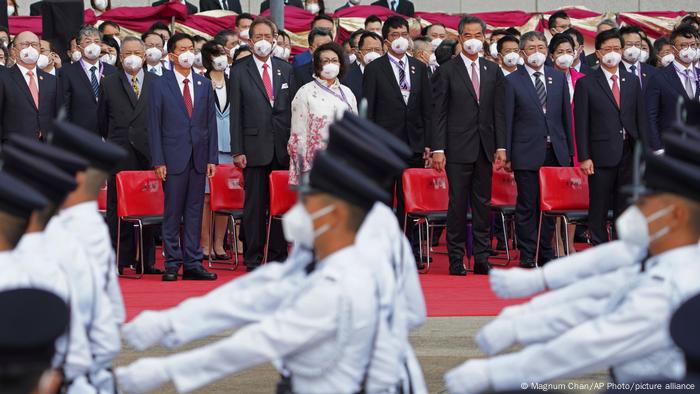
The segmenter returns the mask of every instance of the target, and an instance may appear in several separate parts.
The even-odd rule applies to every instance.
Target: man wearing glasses
[[[39,58],[41,48],[39,38],[31,32],[22,32],[16,36],[11,47],[11,55],[17,65],[0,73],[0,142],[4,143],[11,134],[15,133],[39,139],[43,139],[46,134],[51,131],[52,121],[56,116],[61,104],[59,90],[58,79],[52,75],[40,70],[36,65]]]

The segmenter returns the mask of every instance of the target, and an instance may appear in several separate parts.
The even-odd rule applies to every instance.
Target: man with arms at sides
[[[424,153],[429,144],[432,109],[432,86],[428,78],[427,67],[417,59],[407,56],[409,40],[408,22],[402,17],[394,16],[388,18],[383,26],[382,36],[388,53],[366,66],[363,84],[363,92],[368,104],[367,118],[379,125],[408,145],[413,150],[413,157],[407,161],[410,168],[424,168]],[[404,219],[404,202],[401,179],[397,180],[397,214],[401,224]],[[409,235],[416,257],[419,250],[418,244],[417,229],[409,223]],[[424,264],[418,262],[419,268]]]
[[[507,35],[498,40],[497,47],[498,56],[497,60],[505,77],[517,70],[519,59],[523,59],[520,56],[519,39],[511,35]]]
[[[335,27],[334,20],[330,16],[321,14],[323,15],[316,15],[313,19],[311,26],[312,33],[316,29],[324,29],[331,33],[330,35],[332,41],[335,35]],[[295,56],[292,64],[295,68],[311,62],[313,54],[312,40],[309,35],[309,50]]]
[[[350,88],[359,104],[363,97],[363,83],[365,67],[371,62],[382,56],[384,53],[381,36],[372,32],[366,31],[360,35],[358,47],[357,61],[351,65],[342,83]]]
[[[538,233],[539,207],[539,168],[543,166],[569,166],[573,155],[573,144],[571,130],[571,111],[568,85],[564,74],[544,64],[548,54],[546,38],[543,33],[531,31],[522,35],[520,43],[521,54],[525,61],[524,67],[508,75],[505,93],[506,151],[508,158],[505,168],[514,170],[518,193],[516,206],[517,236],[521,253],[520,266],[524,268],[534,268],[537,263],[542,264],[554,258],[551,241],[554,229],[554,220],[549,218],[539,221],[542,231]],[[539,245],[539,257],[536,253],[537,233],[540,234]]]
[[[217,10],[223,10],[232,11],[237,14],[241,14],[242,8],[239,0],[200,0],[200,9],[203,13],[204,11]]]
[[[609,208],[613,210],[613,215],[616,219],[628,205],[626,197],[620,190],[621,187],[632,182],[632,152],[635,141],[639,139],[645,141],[647,130],[647,119],[645,113],[643,98],[638,80],[619,65],[622,57],[622,39],[616,30],[610,30],[600,33],[596,38],[596,52],[600,60],[600,67],[596,72],[577,81],[574,97],[574,111],[576,142],[580,166],[589,181],[589,212],[588,221],[592,243],[596,245],[609,241],[606,226]]]
[[[82,55],[81,60],[61,68],[59,72],[66,109],[66,120],[97,134],[98,133],[97,110],[99,90],[103,78],[117,72],[116,68],[99,60],[101,49],[101,39],[98,30],[91,26],[84,26],[78,34],[78,45]]]
[[[314,28],[308,36],[309,49],[309,53],[313,54],[314,51],[320,46],[333,41],[333,37],[331,31],[324,28]],[[313,80],[314,70],[313,62],[303,63],[304,64],[294,66],[294,72],[295,80],[300,87]]]
[[[62,102],[59,82],[56,77],[40,70],[37,66],[40,50],[40,40],[35,34],[27,31],[19,33],[12,43],[10,51],[16,65],[0,73],[0,113],[2,117],[0,123],[0,146],[13,134],[17,134],[39,139],[43,139],[52,129],[52,121],[57,115]]]
[[[152,82],[147,114],[149,139],[152,165],[159,179],[163,181],[165,203],[162,229],[165,253],[165,268],[164,281],[177,281],[179,267],[183,265],[183,280],[216,280],[216,274],[208,272],[201,265],[203,254],[199,243],[206,178],[214,175],[218,159],[214,93],[209,80],[192,72],[195,57],[193,40],[189,35],[177,33],[168,42],[169,54],[174,70]],[[181,219],[184,227],[181,235],[180,227]]]
[[[121,239],[117,240],[117,214],[116,173],[120,171],[149,170],[151,166],[147,117],[148,113],[147,107],[149,100],[152,81],[157,77],[150,73],[145,72],[142,66],[145,59],[145,46],[138,37],[128,36],[123,40],[120,53],[121,61],[124,71],[112,75],[104,79],[98,102],[98,125],[101,136],[111,142],[124,148],[127,153],[126,159],[120,163],[108,179],[107,198],[107,219],[114,249],[120,241],[120,254],[118,263],[120,274],[124,268],[135,264],[137,255],[133,227],[125,224],[121,226]],[[143,237],[144,274],[162,274],[162,272],[154,267],[155,256],[154,239],[150,226],[145,226]]]
[[[250,26],[253,55],[243,59],[231,71],[230,97],[231,115],[231,150],[236,166],[244,170],[245,199],[242,225],[246,240],[244,253],[247,270],[253,270],[262,263],[266,234],[266,216],[269,200],[269,175],[271,171],[288,169],[289,163],[287,145],[290,135],[292,94],[296,89],[292,66],[288,63],[272,57],[272,45],[276,36],[276,28],[273,22],[266,18],[259,18]],[[277,220],[271,224],[268,261],[283,261],[287,255],[287,245],[283,237],[281,225]]]
[[[657,69],[650,65],[641,62],[640,58],[641,56],[643,39],[640,28],[635,26],[624,26],[619,31],[623,41],[623,51],[621,63],[627,71],[638,79],[643,93],[645,92],[649,78],[657,72]]]

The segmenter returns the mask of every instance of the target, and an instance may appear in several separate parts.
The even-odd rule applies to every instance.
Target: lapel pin
[[[197,81],[197,85],[201,85],[201,81]]]
[[[484,70],[487,70],[487,66],[485,64],[483,67]]]
[[[552,80],[550,80],[552,79],[548,80],[548,84],[553,84]]]
[[[43,76],[39,76],[39,79],[42,80],[43,80]]]
[[[620,79],[623,81],[621,82],[625,82],[625,78]]]
[[[280,76],[281,76],[281,73],[280,69],[277,69],[277,75]]]
[[[648,75],[645,73],[643,73],[642,76],[645,77]]]

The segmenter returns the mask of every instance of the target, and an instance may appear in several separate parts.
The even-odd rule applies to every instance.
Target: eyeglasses
[[[23,49],[27,48],[30,46],[38,50],[42,49],[41,48],[40,42],[32,42],[26,41],[28,42],[17,43],[15,44],[18,48]]]
[[[94,44],[101,45],[102,43],[100,39],[98,38],[94,38],[96,39],[85,39],[80,45],[84,47],[94,43]]]
[[[409,33],[407,32],[393,32],[389,34],[388,37],[392,39],[396,39],[400,37],[402,37],[408,39],[409,37]]]
[[[690,44],[681,44],[678,46],[673,45],[679,50],[682,50],[690,48],[694,49],[698,48],[698,44],[697,43],[694,43]]]
[[[374,47],[376,48],[366,48],[360,49],[360,51],[366,53],[373,52],[381,54],[382,52],[382,48],[378,47]]]
[[[619,46],[615,46],[613,47],[609,47],[599,48],[600,52],[605,54],[610,52],[617,51],[617,52],[621,51],[621,47]]]

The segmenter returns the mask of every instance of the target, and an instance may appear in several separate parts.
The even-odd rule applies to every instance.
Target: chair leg
[[[511,260],[510,251],[507,232],[506,228],[509,223],[506,220],[504,213],[500,211],[501,220],[502,224],[504,239],[505,248],[507,260],[508,264]]]
[[[538,266],[538,262],[540,245],[540,238],[542,227],[543,214],[544,213],[540,212],[538,229],[536,241],[536,242],[535,265]]]
[[[423,252],[422,233],[422,229],[420,220],[416,220],[414,224],[416,226],[418,226],[418,230],[419,238],[418,242],[419,244],[419,258],[422,259],[423,257]]]
[[[138,224],[139,238],[139,257],[141,269],[141,274],[136,277],[140,279],[144,274],[145,272],[144,254],[143,243],[143,222],[139,219],[137,223]]]
[[[208,242],[209,247],[208,256],[208,268],[212,268],[212,253],[213,249],[214,229],[214,224],[216,216],[215,212],[214,211],[210,211],[209,229],[208,233],[208,237],[209,241]]]
[[[407,227],[408,216],[406,213],[404,217],[403,230],[404,234],[406,233]]]
[[[556,249],[556,256],[559,257],[560,255],[559,240],[560,242],[561,236],[560,231],[557,230],[556,221],[555,222],[555,226],[554,237],[555,235],[554,241]],[[561,221],[559,221],[560,226],[561,225]]]
[[[264,254],[262,263],[264,264],[267,263],[268,252],[269,246],[271,228],[271,224],[274,217],[270,216],[267,223],[266,238],[264,248]]]
[[[232,248],[234,251],[234,263],[233,261],[234,266],[233,270],[236,270],[238,268],[239,260],[238,239],[238,235],[236,229],[236,219],[232,216],[229,217],[230,221],[232,225],[232,231],[233,237],[232,244]]]
[[[117,232],[116,252],[116,262],[115,262],[119,267],[120,257],[120,246],[121,222],[121,218],[117,218],[118,223]]]
[[[567,256],[570,255],[570,249],[568,240],[569,238],[568,225],[568,221],[566,217],[564,217],[566,216],[562,217],[562,222],[564,226],[565,240],[563,240],[564,247],[565,249],[565,253]]]
[[[429,221],[426,217],[425,221],[426,225],[426,258],[425,273],[429,272],[431,262],[430,261],[430,250],[432,243],[432,237],[431,226]]]

